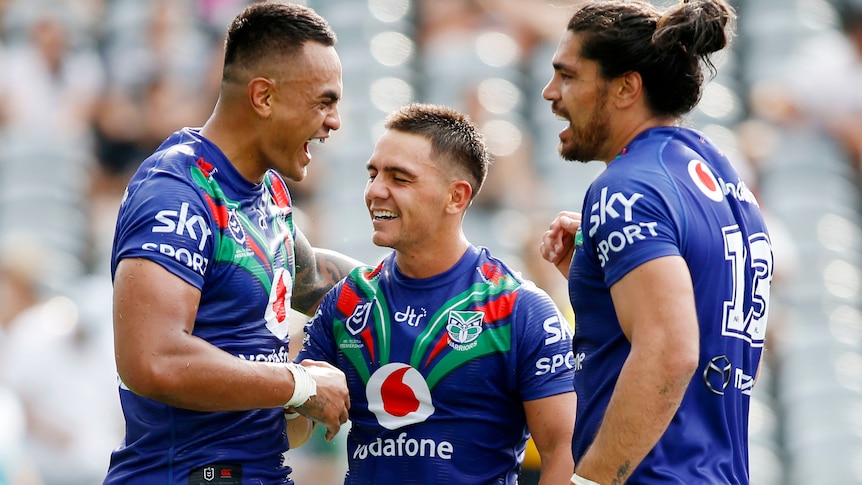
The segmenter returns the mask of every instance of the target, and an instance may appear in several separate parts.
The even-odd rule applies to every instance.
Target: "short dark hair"
[[[484,138],[469,116],[449,107],[435,104],[411,103],[390,114],[385,120],[385,129],[420,135],[428,139],[431,143],[432,156],[450,163],[459,171],[465,173],[472,188],[472,199],[477,195],[487,176],[490,159]]]
[[[255,3],[247,6],[233,21],[229,27],[225,39],[224,66],[223,75],[227,78],[232,67],[255,66],[274,55],[289,56],[298,52],[306,42],[313,41],[328,46],[334,46],[337,41],[336,35],[326,20],[310,8],[302,5],[274,1]]]
[[[708,56],[729,44],[735,24],[735,11],[723,0],[685,0],[663,11],[650,3],[640,0],[599,0],[588,4],[577,11],[570,20],[567,29],[580,36],[582,43],[581,57],[598,62],[603,78],[611,79],[632,71],[641,74],[648,104],[656,115],[679,117],[691,111],[700,100],[704,78],[701,66],[702,61],[714,75],[716,69]]]

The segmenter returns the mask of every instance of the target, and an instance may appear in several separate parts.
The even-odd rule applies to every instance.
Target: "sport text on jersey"
[[[600,194],[600,200],[592,204],[590,208],[589,225],[589,236],[594,237],[600,226],[611,220],[622,218],[626,224],[618,230],[612,231],[602,240],[596,242],[599,260],[602,267],[606,265],[613,253],[618,253],[628,246],[640,240],[644,240],[649,236],[657,236],[656,227],[658,223],[654,221],[640,222],[633,222],[633,208],[636,202],[645,196],[643,194],[635,193],[628,197],[622,193],[618,192],[608,195],[608,187],[602,187]]]
[[[193,241],[192,245],[187,247],[166,242],[147,242],[141,245],[143,250],[157,252],[172,258],[201,275],[205,273],[209,260],[197,251],[203,251],[208,239],[212,234],[205,218],[198,214],[189,214],[189,203],[183,201],[178,211],[167,209],[159,211],[154,218],[157,224],[152,227],[151,233],[175,234]]]

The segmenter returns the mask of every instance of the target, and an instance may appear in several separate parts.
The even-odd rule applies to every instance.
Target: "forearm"
[[[551,453],[541,455],[541,468],[540,479],[537,485],[557,485],[567,483],[573,472],[574,466],[572,457],[571,442],[566,443],[562,443]]]
[[[604,485],[624,483],[634,470],[655,445],[668,427],[682,400],[693,372],[689,365],[675,361],[672,356],[662,359],[643,351],[640,355],[632,352],[623,367],[600,428],[591,446],[577,464],[576,469],[579,475]]]
[[[145,397],[176,407],[199,411],[236,411],[280,407],[292,397],[294,388],[293,376],[284,364],[267,363],[241,359],[221,350],[194,336],[187,336],[179,347],[172,349],[161,348],[157,353],[149,352],[145,359],[138,359],[136,364],[131,358],[123,360],[126,356],[118,355],[118,366],[124,383],[134,392]]]

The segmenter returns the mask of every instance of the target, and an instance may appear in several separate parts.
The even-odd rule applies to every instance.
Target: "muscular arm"
[[[577,399],[575,392],[561,394],[524,403],[528,426],[541,459],[540,485],[567,483],[574,469],[571,445]]]
[[[229,354],[192,334],[200,299],[198,290],[156,263],[145,259],[123,259],[118,265],[115,277],[113,309],[115,354],[118,372],[124,384],[136,394],[177,407],[201,411],[230,411],[280,407],[292,397],[295,383],[291,372],[282,364],[248,361]],[[346,419],[349,402],[344,374],[334,368],[322,363],[308,368],[318,386],[318,395],[302,407],[317,411],[302,412],[336,430]]]
[[[690,273],[684,259],[675,256],[655,259],[640,266],[624,277],[611,288],[611,294],[622,329],[631,344],[631,352],[623,367],[595,440],[577,465],[577,472],[580,476],[604,484],[622,484],[663,435],[680,404],[698,364],[699,348],[699,330]]]
[[[292,308],[307,315],[313,315],[327,291],[343,278],[354,268],[361,265],[362,263],[335,251],[312,247],[302,232],[297,228],[294,246],[295,252],[296,272],[294,290],[291,302]]]

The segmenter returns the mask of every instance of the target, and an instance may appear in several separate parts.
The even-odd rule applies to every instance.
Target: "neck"
[[[610,149],[603,160],[606,164],[611,163],[638,135],[651,128],[663,126],[675,126],[677,121],[672,118],[649,117],[627,126],[623,124],[624,130],[620,131],[614,141],[609,144]]]
[[[446,244],[426,244],[415,250],[396,250],[396,257],[395,261],[400,271],[407,276],[416,279],[422,279],[431,277],[441,274],[455,266],[471,245],[462,232],[457,238],[453,238]]]
[[[200,134],[219,148],[228,160],[244,178],[253,183],[260,183],[263,179],[266,169],[256,162],[259,158],[256,147],[254,122],[244,116],[236,109],[225,106],[224,101],[220,98],[212,114],[200,130]]]

